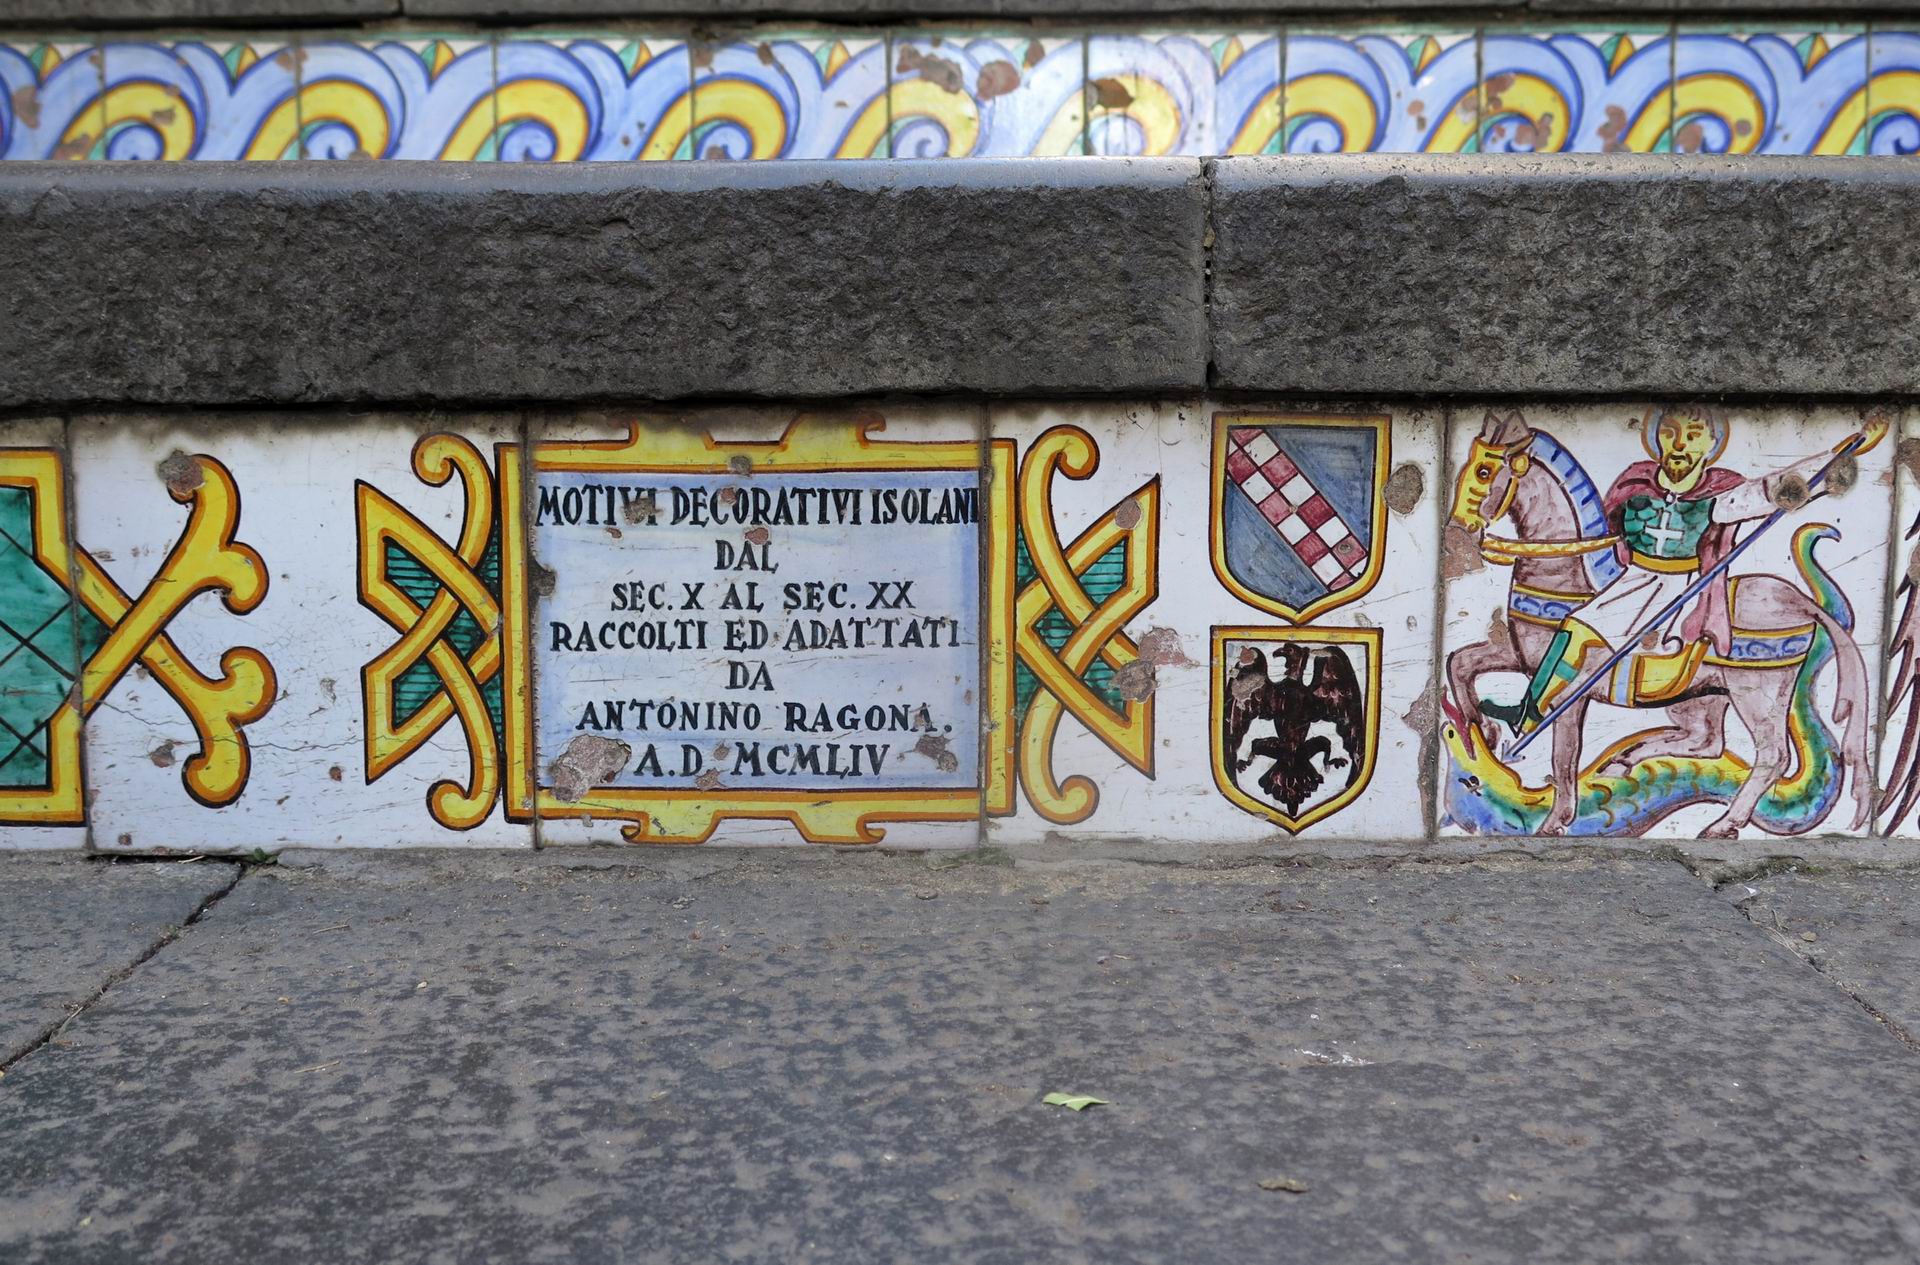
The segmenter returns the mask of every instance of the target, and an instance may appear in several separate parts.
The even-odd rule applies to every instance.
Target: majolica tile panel
[[[692,70],[688,44],[682,36],[651,30],[625,32],[517,33],[498,39],[494,49],[495,103],[499,158],[504,161],[648,161],[690,157],[692,150]]]
[[[631,842],[897,843],[922,847],[975,844],[988,774],[982,747],[982,638],[996,608],[985,582],[991,491],[986,485],[979,406],[805,412],[772,408],[557,418],[537,424],[525,458],[533,592],[522,619],[510,611],[505,641],[534,685],[533,768],[509,781],[510,802],[539,820],[542,843]]]
[[[893,156],[909,158],[1058,156],[1085,154],[1088,101],[1094,94],[1086,79],[1087,39],[1024,33],[982,33],[963,29],[900,33],[890,38],[890,108]]]
[[[1679,152],[1791,154],[1912,153],[1920,37],[1897,23],[1822,27],[1514,24],[1448,29],[1412,24],[1028,27],[958,23],[890,32],[766,26],[700,34],[668,23],[569,30],[421,30],[405,26],[326,32],[116,33],[102,40],[23,32],[0,41],[0,158],[416,158],[526,161],[1098,155],[1217,155],[1280,152]]]
[[[1888,642],[1883,666],[1884,696],[1879,781],[1883,789],[1876,811],[1881,831],[1893,837],[1920,838],[1920,580],[1920,483],[1910,457],[1893,461],[1890,473],[1893,481],[1892,549],[1888,558]],[[1899,426],[1902,444],[1897,453],[1912,454],[1920,443],[1920,431],[1910,410],[1902,410]]]
[[[500,157],[494,90],[494,48],[491,41],[465,34],[429,36],[410,33],[391,35],[303,36],[298,48],[300,121],[303,157],[310,159],[412,159],[491,160]]]
[[[1474,33],[1394,30],[1361,28],[1357,30],[1287,31],[1283,63],[1286,82],[1284,97],[1286,152],[1455,152],[1472,150],[1477,142],[1478,111],[1477,40]]]
[[[108,39],[99,49],[105,78],[102,157],[113,159],[177,159],[216,160],[297,158],[301,156],[296,51],[292,36],[233,39],[212,36],[199,39]]]
[[[53,36],[9,35],[0,38],[0,159],[38,160],[95,158],[104,156],[105,111],[102,60],[97,47],[88,39]]]
[[[0,437],[0,845],[153,853],[284,847],[752,843],[936,847],[1130,839],[1249,847],[1352,838],[1416,846],[1439,835],[1766,839],[1918,834],[1912,471],[1894,460],[1901,417],[1880,407],[1738,408],[1683,402],[1455,407],[1171,398],[1097,402],[860,404],[451,416],[107,416],[6,422]]]
[[[1770,32],[1691,30],[1683,27],[1676,37],[1673,150],[1686,153],[1835,154],[1865,151],[1867,45],[1864,30],[1859,27]]]
[[[1489,28],[1482,32],[1479,145],[1482,152],[1662,152],[1671,145],[1673,44],[1667,28],[1605,28],[1543,33],[1523,29]]]
[[[75,572],[93,562],[72,540],[64,427],[58,420],[10,422],[0,453],[0,848],[74,848],[85,842],[86,796],[81,747],[82,716],[99,698],[75,690],[104,640],[104,620],[74,599]]]
[[[1280,127],[1280,41],[1272,32],[1190,32],[1093,35],[1088,42],[1087,63],[1088,152],[1101,156],[1253,154],[1277,152]]]
[[[889,157],[887,40],[878,34],[768,32],[732,40],[697,42],[693,47],[693,124],[690,156],[703,159],[880,158]]]
[[[1425,410],[1224,406],[1191,401],[994,409],[991,461],[995,480],[1015,487],[998,585],[1012,595],[1011,613],[990,650],[989,700],[1012,697],[991,728],[1007,775],[995,783],[988,808],[992,837],[1010,843],[1053,837],[1149,837],[1173,831],[1197,842],[1277,840],[1296,836],[1417,838],[1424,833],[1433,664],[1440,414]]]
[[[1920,30],[1875,28],[1868,40],[1869,79],[1866,96],[1867,123],[1866,151],[1875,154],[1910,155],[1920,151]]]
[[[341,418],[292,428],[264,418],[205,420],[76,419],[69,431],[78,599],[101,646],[85,661],[85,780],[92,845],[103,850],[241,851],[284,846],[531,845],[531,828],[501,811],[499,745],[518,694],[503,673],[498,640],[502,543],[516,538],[501,489],[503,441],[517,437],[517,425],[489,418],[426,434],[410,421]]]
[[[1506,406],[1458,410],[1451,437],[1452,489],[1444,556],[1446,683],[1440,773],[1443,833],[1759,838],[1771,835],[1862,834],[1872,829],[1882,625],[1891,544],[1891,456],[1885,415],[1868,409],[1750,410],[1654,403],[1580,408]]]

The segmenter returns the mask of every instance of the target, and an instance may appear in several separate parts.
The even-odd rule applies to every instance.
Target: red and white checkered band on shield
[[[1335,591],[1355,581],[1367,564],[1368,552],[1330,503],[1262,428],[1230,428],[1226,466],[1229,479],[1243,492],[1318,579]]]

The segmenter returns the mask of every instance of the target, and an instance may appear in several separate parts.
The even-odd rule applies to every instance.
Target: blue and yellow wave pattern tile
[[[764,29],[711,38],[666,28],[436,32],[415,30],[144,36],[0,35],[0,159],[433,159],[471,161],[633,161],[1384,152],[1688,152],[1738,154],[1911,154],[1920,149],[1920,32],[1866,25],[1768,30],[1626,23],[1611,27],[1208,27],[1083,30],[959,26],[908,30]]]

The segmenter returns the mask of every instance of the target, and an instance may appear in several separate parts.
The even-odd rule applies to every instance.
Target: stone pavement
[[[14,859],[0,867],[0,1261],[61,1261],[1253,1261],[1913,1260],[1920,1252],[1920,1051],[1905,1034],[1920,1015],[1912,872],[1794,873],[1708,883],[1671,858],[1188,865],[689,850],[571,854],[287,855],[277,867]],[[1079,1114],[1040,1103],[1053,1090],[1110,1100]]]

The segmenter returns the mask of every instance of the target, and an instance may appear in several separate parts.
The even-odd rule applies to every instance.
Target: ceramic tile
[[[530,846],[531,827],[506,821],[500,801],[503,738],[513,732],[514,697],[495,635],[519,520],[501,505],[495,443],[515,438],[508,420],[472,419],[456,435],[423,438],[416,421],[372,419],[287,426],[273,416],[135,420],[119,417],[72,423],[76,535],[94,564],[78,595],[114,633],[88,680],[101,700],[85,733],[93,835],[96,848],[186,851],[314,846]]]
[[[902,34],[890,40],[890,104],[892,153],[905,158],[1057,156],[1085,153],[1087,42],[1081,38],[1042,37],[1025,34],[994,35],[957,31]]]
[[[1682,29],[1676,38],[1675,123],[1672,146],[1676,152],[1798,154],[1839,154],[1864,151],[1866,40],[1859,28],[1753,34]]]
[[[1449,444],[1453,475],[1445,551],[1448,687],[1439,778],[1443,833],[1533,833],[1554,826],[1553,765],[1585,771],[1568,831],[1573,834],[1669,838],[1737,828],[1739,834],[1859,833],[1874,784],[1871,749],[1889,537],[1886,485],[1893,442],[1881,441],[1859,458],[1855,483],[1800,505],[1764,534],[1758,530],[1776,495],[1785,504],[1866,419],[1859,411],[1601,405],[1565,408],[1504,406],[1456,410]],[[1549,713],[1572,676],[1539,671],[1564,629],[1571,639],[1553,662],[1579,662],[1595,673],[1608,657],[1593,641],[1645,648],[1605,675],[1582,721],[1570,712],[1551,727],[1529,728],[1541,739],[1516,752],[1513,728],[1487,711],[1537,699]],[[1753,540],[1734,564],[1731,592],[1712,590],[1663,621],[1665,640],[1648,647],[1638,637],[1695,578],[1676,558],[1724,554],[1736,540]],[[1622,559],[1611,549],[1532,556],[1501,550],[1499,542],[1568,542],[1612,535],[1607,501],[1640,523],[1643,561]],[[1693,487],[1714,492],[1709,508],[1692,495],[1661,505],[1649,452],[1674,450],[1672,433],[1708,466]],[[1718,641],[1695,640],[1718,626]]]
[[[1096,34],[1088,41],[1088,148],[1101,156],[1170,155],[1204,156],[1277,152],[1279,127],[1279,40],[1271,32]]]
[[[888,157],[886,43],[884,36],[837,32],[757,32],[735,40],[701,43],[694,48],[694,123],[691,157],[712,159],[861,158]]]
[[[654,31],[579,33],[515,33],[496,44],[498,155],[502,161],[669,160],[691,152],[692,95],[689,49],[684,37]]]
[[[0,849],[76,849],[86,846],[83,717],[71,694],[82,663],[99,648],[102,629],[90,614],[77,611],[70,588],[71,539],[64,429],[56,419],[0,422]]]
[[[304,157],[312,159],[374,158],[488,160],[498,157],[492,44],[472,36],[332,37],[318,34],[302,38],[299,48],[300,114]]]
[[[1870,80],[1867,97],[1866,153],[1908,156],[1920,151],[1920,33],[1913,30],[1886,30],[1877,25],[1869,37]]]
[[[1267,408],[1170,401],[995,407],[990,420],[995,488],[989,568],[1012,616],[993,630],[989,646],[989,836],[999,844],[1159,835],[1200,843],[1340,838],[1419,839],[1426,829],[1422,756],[1434,730],[1420,721],[1420,700],[1432,681],[1439,420],[1418,410],[1354,410],[1293,404]]]
[[[1449,152],[1473,148],[1477,105],[1476,41],[1472,33],[1374,32],[1361,28],[1332,33],[1287,32],[1283,63],[1286,85],[1283,101],[1287,152]]]
[[[529,457],[532,544],[540,583],[527,621],[536,704],[534,786],[525,789],[544,845],[598,842],[887,843],[911,846],[972,846],[980,840],[981,420],[977,407],[886,408],[802,414],[790,409],[713,409],[675,416],[569,414],[539,426]]]
[[[117,39],[105,42],[101,49],[106,84],[104,157],[113,159],[214,160],[299,158],[300,154],[295,52],[288,39],[260,37],[236,39],[211,36],[191,39],[166,37]]]
[[[86,40],[22,35],[0,36],[0,159],[83,159],[100,156],[105,125],[102,64],[93,45]]]
[[[1915,578],[1920,571],[1920,483],[1909,460],[1895,460],[1890,468],[1894,497],[1889,566],[1888,644],[1881,668],[1884,719],[1878,778],[1883,789],[1877,817],[1880,833],[1896,837],[1920,838],[1920,585]],[[1920,421],[1911,410],[1892,409],[1903,450],[1911,452],[1920,437]]]
[[[1481,58],[1480,148],[1486,152],[1654,152],[1666,146],[1672,119],[1672,41],[1666,29],[1595,28],[1550,32],[1492,29],[1483,32]]]

